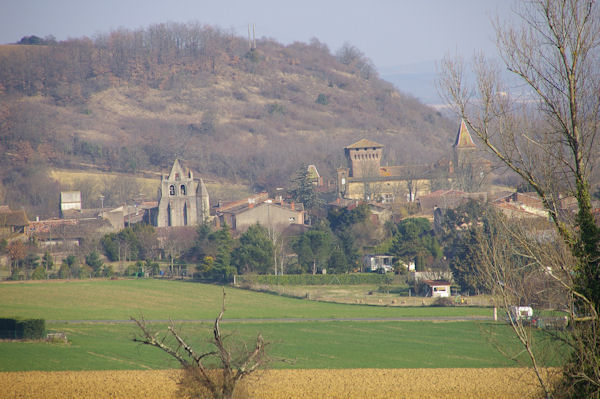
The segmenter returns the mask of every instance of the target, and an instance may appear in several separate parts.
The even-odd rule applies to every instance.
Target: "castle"
[[[381,166],[384,146],[371,140],[363,139],[344,148],[347,166],[337,170],[337,195],[341,198],[381,202],[386,203],[407,201],[412,202],[420,195],[427,194],[438,189],[454,187],[467,191],[478,188],[490,168],[489,162],[476,156],[477,148],[469,132],[465,122],[462,120],[452,148],[453,161],[443,159],[431,165]]]
[[[209,195],[203,180],[195,180],[192,171],[183,165],[177,158],[174,162],[169,175],[162,175],[159,191],[159,197],[158,212],[156,222],[157,227],[186,226],[190,226],[200,224],[209,219],[210,215]]]

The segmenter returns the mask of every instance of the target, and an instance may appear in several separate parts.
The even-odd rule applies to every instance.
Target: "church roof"
[[[179,175],[179,178],[191,178],[192,174],[191,169],[187,166],[186,162],[176,158],[174,162],[168,177],[169,180],[175,180],[177,175]]]
[[[383,145],[367,139],[361,139],[361,140],[346,147],[344,148],[349,149],[367,148],[372,147],[381,148],[384,146]]]
[[[461,120],[461,122],[457,136],[453,147],[458,148],[467,148],[471,147],[472,148],[476,147],[475,143],[474,143],[464,120]]]

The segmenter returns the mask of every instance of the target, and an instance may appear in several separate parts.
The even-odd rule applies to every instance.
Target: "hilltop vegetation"
[[[300,162],[314,163],[325,176],[333,177],[333,171],[343,163],[342,147],[364,136],[387,145],[386,159],[391,163],[427,162],[437,159],[448,151],[455,126],[436,112],[379,78],[369,59],[355,47],[346,45],[334,53],[315,38],[309,43],[294,43],[286,46],[269,39],[258,40],[256,49],[250,51],[246,40],[227,31],[198,24],[168,24],[155,25],[135,31],[119,30],[89,38],[70,39],[61,43],[46,39],[37,45],[6,45],[0,47],[0,126],[2,165],[16,165],[2,175],[2,184],[11,188],[0,190],[4,202],[25,204],[28,210],[47,215],[54,206],[47,207],[47,198],[30,198],[29,187],[21,188],[16,182],[31,177],[37,182],[36,171],[47,165],[69,168],[91,168],[129,173],[166,170],[175,157],[185,158],[201,175],[237,182],[264,189],[285,185]],[[55,202],[55,191],[48,187]]]

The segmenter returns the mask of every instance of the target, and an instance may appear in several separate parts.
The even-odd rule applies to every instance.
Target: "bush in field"
[[[453,306],[455,305],[451,297],[439,297],[433,302],[431,306],[438,307],[446,307]]]
[[[32,279],[35,280],[41,280],[46,279],[46,273],[45,268],[41,265],[36,267],[31,276]]]

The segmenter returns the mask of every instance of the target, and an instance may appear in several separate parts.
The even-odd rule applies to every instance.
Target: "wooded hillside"
[[[0,162],[5,165],[0,190],[0,202],[19,203],[42,214],[49,213],[45,194],[35,200],[29,191],[41,186],[35,183],[18,188],[18,182],[36,175],[48,165],[67,168],[94,167],[104,170],[134,173],[146,170],[165,171],[176,157],[183,158],[202,175],[239,182],[263,189],[286,185],[290,177],[301,162],[316,164],[322,174],[333,179],[335,169],[343,164],[343,147],[363,137],[386,144],[384,163],[397,164],[431,162],[449,153],[457,122],[448,120],[410,96],[400,93],[390,84],[379,79],[371,61],[356,48],[347,45],[333,53],[315,38],[309,43],[295,43],[286,46],[269,39],[258,40],[254,50],[250,50],[246,39],[210,26],[168,23],[134,31],[119,30],[89,38],[73,39],[61,42],[42,41],[40,45],[0,45]]]

